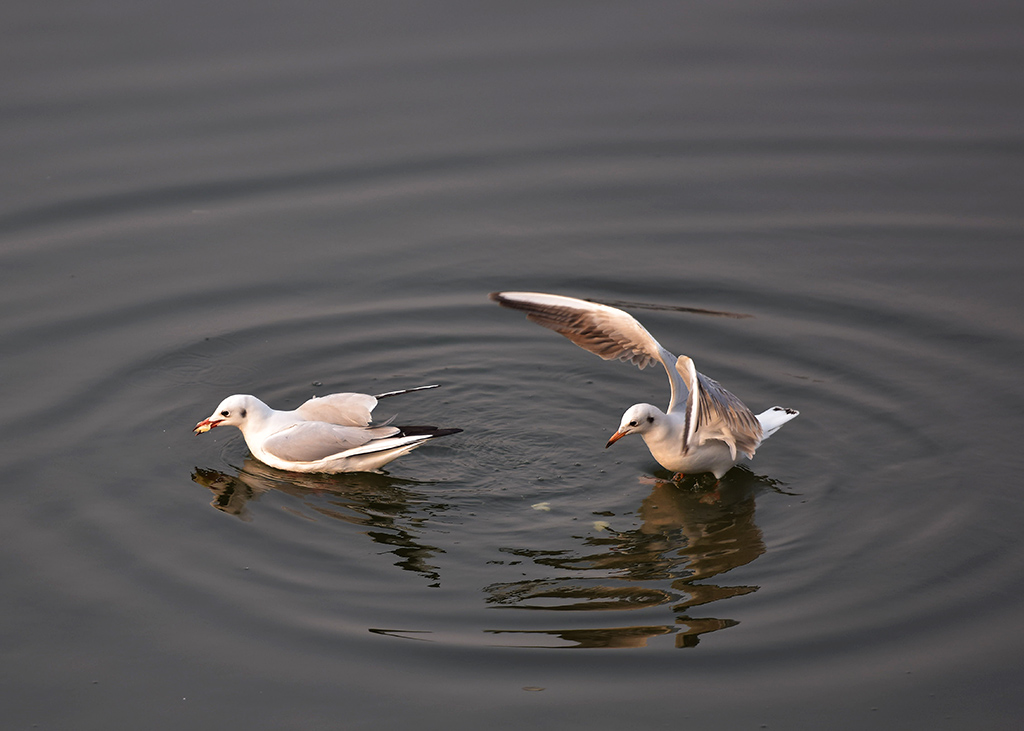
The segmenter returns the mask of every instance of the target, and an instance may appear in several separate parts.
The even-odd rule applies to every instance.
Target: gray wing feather
[[[675,366],[689,386],[690,392],[687,400],[684,436],[684,447],[694,443],[702,444],[709,440],[720,440],[728,446],[734,460],[738,451],[751,458],[762,440],[763,430],[757,419],[741,400],[724,388],[716,381],[696,371],[691,359],[686,356],[680,356]]]
[[[495,292],[489,297],[502,306],[526,312],[528,320],[559,333],[580,347],[599,356],[603,359],[630,362],[642,369],[655,362],[661,363],[668,375],[672,392],[668,411],[673,411],[685,393],[685,384],[672,369],[676,357],[668,351],[631,315],[614,307],[564,296],[530,292]]]
[[[641,369],[660,359],[660,345],[633,317],[618,309],[565,296],[520,292],[491,293],[490,298],[503,306],[527,312],[527,319],[561,334],[579,346],[607,360],[629,361]]]
[[[338,393],[320,397],[315,397],[304,403],[294,411],[305,420],[325,422],[331,424],[361,427],[367,426],[371,420],[371,413],[377,402],[376,398],[367,394],[351,393]]]
[[[270,454],[280,459],[292,462],[311,462],[320,460],[346,450],[361,446],[374,439],[391,436],[398,433],[398,429],[394,427],[384,427],[368,429],[358,427],[330,424],[323,422],[301,422],[270,437],[263,442],[262,448]]]

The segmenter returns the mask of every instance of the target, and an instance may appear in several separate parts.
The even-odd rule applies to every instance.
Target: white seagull
[[[489,297],[504,307],[525,311],[529,320],[560,333],[579,346],[606,359],[628,361],[643,369],[655,361],[660,362],[668,375],[672,394],[666,413],[647,403],[636,404],[626,411],[617,430],[606,444],[606,448],[625,436],[636,433],[641,435],[655,460],[667,469],[676,472],[674,480],[688,474],[709,472],[719,479],[742,458],[752,459],[760,443],[800,413],[796,410],[775,406],[756,416],[735,396],[715,381],[696,371],[692,360],[686,356],[676,357],[658,343],[636,319],[619,309],[570,297],[532,292],[495,292]]]
[[[193,431],[197,435],[219,426],[236,426],[241,432],[252,455],[269,466],[283,470],[308,473],[332,473],[374,471],[434,438],[461,432],[458,428],[439,429],[432,426],[403,427],[390,425],[390,421],[380,425],[371,425],[371,413],[379,399],[437,387],[430,385],[371,396],[357,393],[339,393],[313,398],[291,411],[275,411],[253,395],[233,395],[223,400],[211,416],[198,423]]]

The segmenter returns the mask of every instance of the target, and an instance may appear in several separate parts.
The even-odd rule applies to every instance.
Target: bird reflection
[[[735,619],[690,616],[692,608],[757,591],[757,586],[710,581],[714,577],[751,562],[766,551],[762,534],[754,520],[756,495],[767,489],[777,489],[775,482],[739,467],[708,487],[703,480],[679,483],[653,478],[651,492],[643,499],[636,513],[641,521],[639,527],[624,531],[613,530],[614,517],[608,515],[607,529],[582,538],[581,550],[505,549],[509,553],[557,571],[563,576],[490,585],[485,590],[492,605],[525,609],[555,611],[600,611],[649,608],[669,604],[674,616],[673,624],[540,631],[494,630],[495,634],[545,635],[568,643],[572,647],[642,647],[653,637],[674,633],[677,647],[695,647],[701,635],[736,625]]]
[[[234,474],[196,467],[192,475],[193,481],[209,489],[213,493],[212,507],[245,521],[253,520],[250,504],[273,490],[290,496],[298,501],[298,506],[285,508],[292,514],[305,518],[327,517],[365,528],[368,536],[399,558],[395,565],[426,577],[437,587],[440,578],[438,567],[430,562],[442,549],[424,544],[414,536],[414,531],[435,515],[447,509],[446,505],[427,501],[428,497],[411,489],[420,483],[394,478],[380,473],[306,474],[285,472],[274,469],[248,457],[242,468]]]

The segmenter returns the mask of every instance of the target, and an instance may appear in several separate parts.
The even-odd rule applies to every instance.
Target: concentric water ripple
[[[67,485],[83,472],[92,487],[57,498],[57,513],[95,516],[62,532],[59,540],[84,548],[98,540],[104,563],[134,562],[155,581],[176,584],[176,604],[224,604],[232,623],[216,631],[231,635],[251,621],[286,632],[313,626],[330,635],[336,626],[317,616],[343,608],[349,630],[455,643],[558,647],[694,646],[712,632],[742,633],[745,648],[816,645],[833,633],[878,631],[889,623],[913,623],[924,591],[933,612],[952,616],[963,607],[963,585],[938,588],[949,569],[993,560],[991,541],[963,541],[928,572],[901,573],[900,565],[938,535],[967,533],[982,517],[954,498],[970,479],[970,454],[984,446],[956,429],[957,413],[980,402],[957,385],[981,381],[1020,404],[1010,373],[1001,369],[1006,322],[993,317],[988,332],[940,301],[877,296],[877,291],[792,291],[769,279],[715,275],[712,290],[699,255],[692,273],[649,271],[633,292],[608,292],[608,276],[588,279],[572,294],[644,299],[652,305],[721,308],[753,315],[737,321],[668,310],[637,310],[637,316],[671,349],[685,353],[757,409],[777,403],[798,407],[804,414],[764,446],[750,469],[736,469],[716,489],[702,480],[671,487],[639,442],[600,449],[624,408],[636,400],[665,401],[664,374],[604,363],[486,302],[487,291],[450,264],[448,292],[427,294],[423,287],[360,287],[360,296],[334,296],[323,272],[290,277],[286,286],[239,271],[145,294],[138,286],[113,299],[83,290],[81,311],[71,318],[47,319],[46,310],[27,306],[6,332],[14,352],[43,340],[54,363],[82,363],[36,398],[13,404],[7,429],[45,429],[61,444],[60,457],[47,467],[50,484]],[[274,473],[249,459],[240,435],[221,431],[194,440],[187,428],[230,392],[253,392],[282,409],[336,389],[377,392],[429,383],[443,388],[380,404],[382,415],[461,426],[466,432],[405,457],[384,476],[300,477]],[[399,607],[365,601],[350,609],[348,577],[362,577],[365,596],[385,599],[402,571],[422,590],[459,586],[442,601],[418,601],[414,619]],[[259,564],[262,583],[237,591],[218,590],[227,556],[232,566]],[[394,245],[354,257],[360,271],[394,271],[390,258],[412,250]],[[174,529],[203,503],[217,510],[202,517],[206,529],[181,546]],[[221,544],[231,519],[246,524],[251,561]],[[462,189],[441,169],[412,196],[452,196]],[[468,242],[437,244],[431,259],[474,262]],[[167,564],[138,551],[142,537],[188,558]],[[846,572],[878,572],[876,592],[864,593],[861,580],[837,581]],[[50,451],[38,442],[19,457],[25,473]],[[111,577],[109,591],[128,597],[137,586]],[[523,263],[509,263],[508,286],[518,286]],[[1020,576],[1019,559],[1009,554],[1002,574]],[[655,243],[647,253],[656,258],[674,250]],[[153,526],[154,516],[166,511],[174,520]],[[201,556],[223,557],[197,571]],[[389,187],[389,202],[409,195]],[[21,376],[40,361],[34,352]],[[767,577],[758,568],[771,555]]]
[[[0,216],[0,373],[5,589],[17,686],[58,702],[85,686],[104,702],[136,697],[179,727],[194,727],[166,709],[186,696],[229,705],[281,727],[317,727],[309,719],[396,726],[396,697],[417,709],[458,708],[465,726],[492,728],[507,706],[517,727],[571,716],[618,725],[770,725],[761,708],[847,710],[871,695],[938,729],[930,693],[979,691],[1016,677],[1024,554],[1020,549],[1017,434],[1023,406],[1019,281],[1018,132],[977,99],[1012,97],[958,77],[963,110],[945,117],[924,90],[950,68],[918,59],[920,36],[863,59],[846,44],[861,26],[845,23],[824,55],[811,10],[797,8],[780,57],[737,84],[744,59],[766,59],[763,18],[735,30],[753,49],[724,51],[695,35],[679,47],[681,22],[640,25],[662,11],[642,4],[625,16],[604,5],[567,37],[553,31],[567,9],[546,9],[543,29],[516,12],[472,34],[438,16],[444,42],[378,44],[353,37],[308,48],[268,41],[251,54],[232,48],[165,68],[158,57],[122,68],[113,55],[76,75],[56,42],[54,56],[25,67],[5,98],[10,175]],[[632,312],[673,352],[684,353],[757,411],[780,403],[802,413],[721,482],[700,477],[672,485],[638,439],[603,448],[626,406],[668,401],[664,373],[602,361],[486,299],[494,289],[529,289],[642,305]],[[282,409],[333,391],[377,392],[435,383],[441,388],[382,401],[377,416],[464,429],[395,461],[384,474],[290,476],[254,462],[236,430],[190,431],[225,395],[247,391]],[[944,47],[991,64],[1013,46],[979,33],[972,52],[947,35]],[[63,38],[119,42],[107,24],[93,22]],[[867,111],[857,105],[878,83],[890,84]],[[820,71],[792,49],[829,61]]]

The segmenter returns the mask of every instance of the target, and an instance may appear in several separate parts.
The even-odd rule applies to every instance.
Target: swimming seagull
[[[636,433],[641,435],[655,460],[681,478],[684,474],[709,472],[719,479],[742,458],[752,458],[760,444],[784,424],[799,414],[796,410],[775,406],[756,416],[735,396],[715,381],[696,371],[692,360],[686,356],[675,356],[660,345],[636,319],[620,309],[570,297],[532,292],[495,292],[489,297],[504,307],[525,311],[529,320],[560,333],[579,346],[608,360],[628,361],[643,369],[655,361],[660,362],[668,374],[672,394],[666,414],[651,404],[636,404],[626,411],[617,430],[606,444],[606,448],[625,436]]]
[[[211,416],[195,425],[194,433],[198,435],[219,426],[235,426],[239,428],[252,455],[269,466],[286,471],[313,473],[332,473],[374,471],[434,438],[461,432],[458,428],[439,429],[433,426],[391,426],[389,422],[372,426],[370,415],[379,399],[438,387],[430,385],[379,394],[339,393],[313,398],[291,411],[275,411],[253,395],[232,395],[223,400]]]

